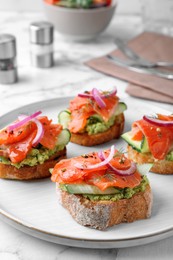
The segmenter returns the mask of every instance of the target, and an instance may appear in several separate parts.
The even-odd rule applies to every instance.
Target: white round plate
[[[154,200],[152,214],[149,219],[137,221],[129,224],[122,224],[109,228],[105,231],[100,231],[81,226],[74,221],[70,215],[58,202],[55,189],[55,183],[52,183],[49,178],[41,180],[29,181],[0,180],[0,215],[2,219],[16,228],[26,233],[41,239],[60,244],[88,248],[107,248],[126,247],[144,244],[159,240],[167,237],[173,235],[173,205],[172,201],[173,195],[173,176],[166,175],[166,176],[150,173],[148,174],[153,192]],[[8,113],[1,117],[0,126],[1,128],[10,123],[21,113],[25,113],[29,114],[38,110],[42,110],[43,114],[48,116],[56,122],[58,113],[68,107],[70,98],[59,98],[36,103],[25,106]],[[133,121],[141,118],[143,114],[156,112],[165,113],[166,111],[146,104],[142,102],[131,102],[127,99],[125,101],[129,109],[125,112],[126,122],[125,131],[130,129],[131,124]],[[119,139],[100,146],[92,147],[82,147],[71,143],[67,145],[68,157],[79,155],[91,151],[110,147],[114,143],[119,148],[125,149],[126,145],[123,140]]]

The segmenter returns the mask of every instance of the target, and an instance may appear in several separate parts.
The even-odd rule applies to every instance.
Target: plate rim
[[[32,236],[36,237],[40,239],[59,244],[66,245],[72,245],[67,242],[68,241],[60,242],[57,241],[59,239],[64,240],[73,241],[75,247],[82,247],[91,248],[93,247],[87,244],[92,242],[96,245],[92,248],[103,248],[104,243],[104,248],[123,247],[135,246],[145,244],[152,242],[157,241],[170,236],[173,234],[173,226],[169,228],[149,234],[143,235],[139,235],[135,237],[131,237],[119,239],[98,239],[80,238],[76,238],[71,236],[67,236],[47,231],[33,226],[26,222],[21,219],[17,218],[10,214],[6,211],[0,208],[1,219],[17,229],[22,231],[27,234],[28,234],[27,230],[31,230],[32,232],[36,232],[36,234],[29,234]],[[27,109],[29,107],[42,105],[48,103],[55,102],[59,100],[70,100],[74,96],[67,96],[63,97],[52,98],[31,103],[21,106],[9,111],[1,116],[0,119],[2,120],[9,117],[12,114],[14,114],[23,109]],[[39,235],[49,236],[56,239],[56,241],[50,240],[40,236]],[[157,108],[157,106],[150,104],[146,105],[153,108]],[[171,112],[163,108],[158,109],[166,112],[169,113]],[[121,99],[125,102],[127,102],[128,98]],[[141,100],[136,101],[141,104]],[[142,101],[142,103],[146,106],[145,102]],[[130,241],[130,244],[125,244]],[[145,241],[149,239],[152,241]],[[80,244],[76,244],[77,241]],[[139,243],[134,243],[137,241]],[[86,243],[85,245],[82,243]]]
[[[164,230],[153,233],[149,234],[151,235],[136,236],[135,238],[133,237],[122,239],[94,239],[78,238],[74,238],[70,236],[59,235],[55,233],[46,231],[35,227],[31,225],[27,224],[27,222],[25,222],[13,216],[0,208],[0,214],[1,214],[6,217],[18,224],[20,225],[45,234],[51,235],[55,237],[66,238],[79,241],[81,240],[85,241],[96,242],[116,242],[132,240],[140,239],[148,237],[152,237],[156,235],[158,235],[165,234],[165,233],[173,231],[173,226]]]

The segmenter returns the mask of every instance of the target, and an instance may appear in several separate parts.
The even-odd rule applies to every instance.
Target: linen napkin
[[[164,102],[173,104],[173,80],[164,79],[157,76],[145,74],[140,73],[131,71],[126,68],[123,68],[113,63],[105,56],[88,61],[84,64],[98,71],[114,77],[116,77],[128,81],[129,83],[127,87],[126,92],[130,95],[141,98]],[[163,35],[156,33],[148,32],[144,32],[128,42],[129,47],[130,47],[140,55],[148,60],[152,62],[159,61],[159,60],[173,62],[173,37]],[[111,54],[123,59],[128,59],[118,49],[111,52]],[[173,73],[173,68],[168,68],[164,69],[172,73]],[[165,70],[159,67],[156,69]]]

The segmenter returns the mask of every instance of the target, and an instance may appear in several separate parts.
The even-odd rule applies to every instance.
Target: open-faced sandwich
[[[63,125],[64,128],[68,128],[71,133],[71,142],[86,146],[91,146],[107,142],[115,138],[119,138],[122,133],[124,126],[124,115],[123,113],[127,108],[124,102],[119,102],[119,99],[116,94],[117,90],[101,92],[95,88],[89,92],[87,91],[82,94],[78,94],[74,99],[70,101],[69,108],[70,109],[60,112],[59,117],[59,123]]]
[[[125,155],[117,150],[112,145],[111,149],[99,152],[100,153],[94,152],[69,159],[65,159],[56,164],[52,172],[51,181],[56,182],[58,195],[62,204],[69,212],[76,221],[81,225],[101,230],[114,225],[125,222],[132,222],[136,220],[144,219],[149,217],[151,213],[152,199],[151,189],[146,175],[142,175],[141,173],[149,170],[148,165],[138,167],[135,163],[125,157]]]
[[[141,164],[146,163],[153,163],[151,170],[153,172],[163,174],[173,174],[173,115],[168,115],[158,114],[154,117],[144,116],[143,119],[136,121],[132,124],[132,128],[131,131],[123,134],[122,137],[128,144],[128,157],[133,160],[137,163]]]
[[[16,121],[4,128],[0,130],[0,178],[24,180],[42,178],[50,176],[49,169],[53,167],[61,159],[66,158],[66,145],[70,139],[70,132],[66,129],[63,130],[61,124],[53,124],[52,121],[47,118],[47,116],[40,116],[41,112],[39,111],[29,116],[20,115]]]

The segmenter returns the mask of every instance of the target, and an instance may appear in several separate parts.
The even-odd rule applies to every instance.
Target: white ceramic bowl
[[[117,5],[117,1],[113,0],[113,2],[110,6],[106,7],[91,9],[79,9],[65,8],[52,5],[48,4],[44,2],[44,8],[48,21],[54,24],[56,30],[65,36],[74,40],[85,40],[90,39],[95,37],[106,29],[110,22],[112,18]]]

